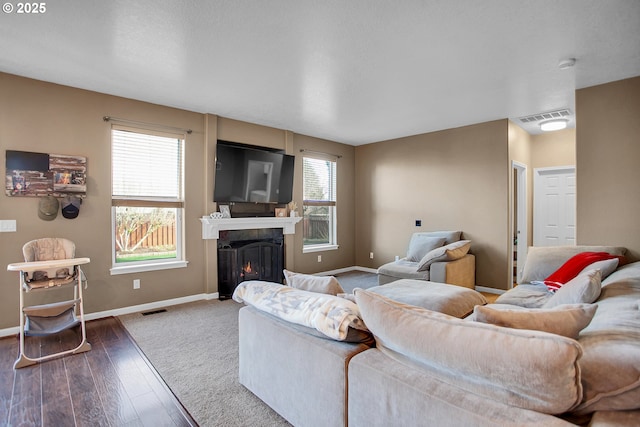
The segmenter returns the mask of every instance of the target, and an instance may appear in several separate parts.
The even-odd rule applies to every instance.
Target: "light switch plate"
[[[16,220],[0,220],[0,232],[16,232],[17,230],[17,224]]]

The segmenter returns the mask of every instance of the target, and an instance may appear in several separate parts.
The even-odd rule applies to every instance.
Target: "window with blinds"
[[[113,129],[112,134],[112,167],[113,173],[112,192],[113,198],[153,198],[178,201],[182,199],[182,138],[152,135]]]
[[[312,157],[303,157],[303,243],[305,252],[330,249],[337,247],[336,236],[336,174],[337,164],[334,160]]]
[[[112,131],[112,195],[113,261],[112,274],[126,272],[143,271],[157,268],[173,268],[172,261],[183,261],[182,236],[184,156],[184,136],[114,127]]]

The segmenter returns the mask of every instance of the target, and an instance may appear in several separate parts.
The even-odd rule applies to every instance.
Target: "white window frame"
[[[315,160],[328,161],[333,163],[333,172],[335,176],[329,179],[333,181],[333,186],[334,200],[313,201],[309,200],[303,200],[303,219],[304,217],[304,208],[307,206],[328,206],[332,211],[332,221],[330,221],[330,227],[329,231],[330,235],[330,243],[314,244],[304,244],[304,237],[303,240],[303,253],[309,253],[333,250],[337,250],[339,247],[337,239],[337,178],[338,170],[337,159],[329,155],[316,154],[312,155],[303,155],[303,187],[305,182],[304,171],[304,159],[310,159]]]
[[[162,197],[134,197],[114,196],[112,189],[111,224],[111,246],[112,266],[109,274],[114,275],[181,268],[186,267],[188,263],[186,260],[184,234],[184,186],[185,164],[184,156],[186,136],[178,134],[138,128],[134,128],[113,124],[111,135],[111,142],[113,139],[113,130],[126,131],[140,134],[173,138],[181,140],[180,146],[181,154],[179,193],[178,199]],[[116,210],[118,206],[145,207],[176,207],[176,258],[135,261],[123,263],[116,263],[116,244],[115,240]],[[111,180],[113,181],[113,162],[112,164]],[[113,141],[111,145],[111,154],[113,157]]]

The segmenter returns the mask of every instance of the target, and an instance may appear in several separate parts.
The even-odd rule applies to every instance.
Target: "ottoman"
[[[410,305],[422,307],[430,310],[440,312],[454,317],[463,318],[473,312],[474,306],[487,304],[485,297],[477,291],[459,286],[429,281],[409,279],[401,279],[391,283],[379,286],[368,288],[367,291],[373,292],[402,303]]]

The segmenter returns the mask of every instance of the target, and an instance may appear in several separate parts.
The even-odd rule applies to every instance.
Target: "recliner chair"
[[[475,255],[468,253],[471,244],[470,240],[461,240],[462,231],[436,231],[432,232],[418,232],[413,234],[408,247],[407,256],[393,262],[387,263],[379,267],[377,271],[379,286],[401,279],[410,279],[430,281],[461,286],[473,289],[475,288]]]

